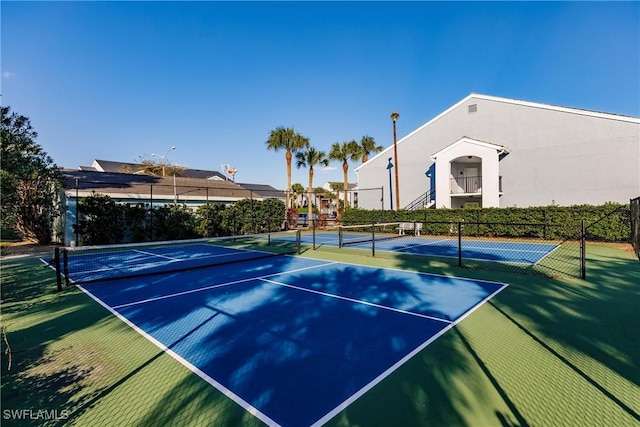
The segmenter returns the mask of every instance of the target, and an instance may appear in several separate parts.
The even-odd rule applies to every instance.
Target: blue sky
[[[266,183],[282,189],[286,184],[284,153],[267,151],[265,143],[272,128],[291,125],[317,148],[328,152],[331,144],[371,135],[382,147],[392,144],[391,111],[399,111],[398,134],[399,139],[472,92],[640,117],[640,2],[153,2],[1,2],[2,104],[29,118],[39,135],[38,141],[59,166],[75,168],[99,159],[133,162],[176,146],[166,161],[197,169],[220,170],[222,162],[238,167],[237,182]],[[342,179],[341,166],[334,163],[329,170],[317,171],[314,186]],[[307,171],[294,169],[293,182],[307,183]],[[355,182],[354,165],[350,166],[350,180]]]

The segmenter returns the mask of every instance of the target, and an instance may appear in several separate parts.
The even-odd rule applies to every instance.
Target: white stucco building
[[[630,199],[640,195],[640,118],[475,94],[471,94],[417,129],[397,141],[398,161],[395,161],[392,145],[356,169],[359,188],[381,188],[385,200],[389,200],[389,160],[398,166],[399,195],[395,195],[395,179],[393,175],[393,197],[399,197],[401,208],[431,207],[442,208],[456,208],[468,206],[489,207],[528,207],[532,206],[590,204],[598,205],[607,202],[628,203]],[[380,206],[380,194],[362,192],[359,196],[359,207],[377,210]]]

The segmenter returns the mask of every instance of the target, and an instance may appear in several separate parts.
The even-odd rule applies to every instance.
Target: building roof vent
[[[472,104],[468,106],[468,111],[469,113],[473,113],[477,112],[477,104]]]

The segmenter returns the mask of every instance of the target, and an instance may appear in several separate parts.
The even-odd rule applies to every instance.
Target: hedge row
[[[535,237],[551,239],[574,239],[580,236],[581,221],[584,220],[586,225],[586,239],[594,241],[617,242],[629,242],[631,237],[630,214],[630,206],[616,203],[607,203],[601,206],[579,205],[567,207],[555,206],[528,208],[445,209],[427,209],[411,211],[402,210],[398,211],[349,209],[343,215],[343,224],[368,224],[382,222],[418,222],[423,224],[424,233],[435,234],[457,234],[457,222],[463,224],[462,231],[464,235],[512,237]]]
[[[207,204],[194,209],[182,204],[175,204],[154,208],[152,211],[143,206],[131,206],[114,201],[108,195],[94,194],[81,200],[78,206],[80,217],[78,225],[73,227],[79,238],[79,245],[92,245],[169,240],[249,234],[280,230],[284,214],[284,202],[276,199],[258,200],[245,199],[228,206],[221,204]]]

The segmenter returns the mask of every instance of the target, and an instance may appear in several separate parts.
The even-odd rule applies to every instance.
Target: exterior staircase
[[[435,189],[431,189],[422,195],[417,198],[409,204],[403,209],[407,210],[411,210],[426,209],[435,207]]]

